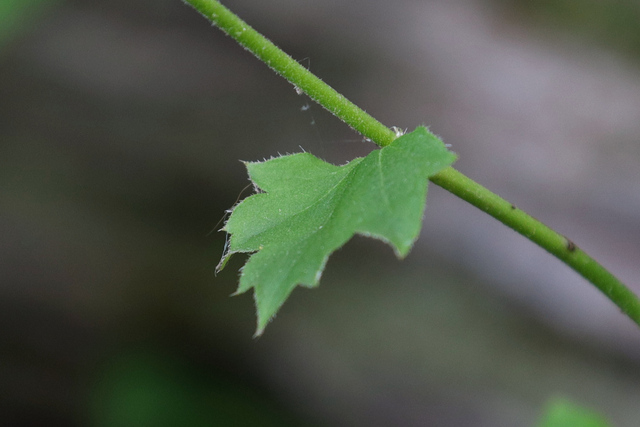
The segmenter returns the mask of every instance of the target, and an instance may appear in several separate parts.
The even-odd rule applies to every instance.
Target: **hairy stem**
[[[449,167],[430,178],[431,181],[482,210],[546,250],[568,265],[594,285],[602,292],[636,323],[640,326],[640,303],[636,295],[606,269],[568,239],[494,193],[472,180],[453,168]]]
[[[637,324],[640,325],[640,301],[635,294],[607,270],[568,239],[451,167],[429,178],[431,181],[487,213],[546,250],[575,270],[600,290]],[[382,147],[390,144],[396,137],[396,133],[375,119],[321,80],[226,8],[216,0],[184,0],[271,68],[321,105],[355,130]]]
[[[346,123],[358,132],[381,146],[389,145],[396,137],[395,133],[358,107],[305,68],[217,1],[213,0],[183,0],[191,5],[203,15],[275,71],[294,85],[298,91],[302,91],[315,101]]]

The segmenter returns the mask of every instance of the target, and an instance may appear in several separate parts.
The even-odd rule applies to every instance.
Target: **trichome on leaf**
[[[311,287],[317,286],[329,255],[344,244],[356,233],[385,241],[393,247],[398,257],[406,256],[419,234],[424,210],[428,179],[453,163],[457,156],[423,126],[414,131],[399,137],[386,147],[373,151],[364,158],[357,158],[343,166],[336,166],[323,161],[308,153],[300,153],[281,157],[262,162],[245,163],[251,180],[263,193],[251,195],[236,206],[223,229],[231,235],[229,245],[217,269],[222,269],[231,255],[238,253],[252,253],[242,270],[237,294],[253,288],[257,309],[257,335],[261,334],[269,320],[274,316],[296,285]]]

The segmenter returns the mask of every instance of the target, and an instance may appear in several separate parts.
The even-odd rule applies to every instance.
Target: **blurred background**
[[[238,255],[221,274],[214,275],[226,238],[217,225],[248,183],[242,162],[305,150],[338,165],[375,148],[302,95],[179,0],[0,0],[0,424],[8,426],[60,425],[65,426],[534,426],[549,399],[557,395],[599,411],[617,427],[636,426],[640,415],[640,332],[587,282],[539,248],[457,198],[431,184],[422,236],[408,258],[399,262],[383,243],[357,237],[330,258],[319,289],[297,289],[260,339],[254,339],[255,317],[251,294],[232,297],[243,258]],[[425,123],[460,155],[456,168],[569,237],[640,294],[640,1],[586,0],[431,0],[427,1],[229,0],[226,5],[332,86],[387,125],[410,129]]]

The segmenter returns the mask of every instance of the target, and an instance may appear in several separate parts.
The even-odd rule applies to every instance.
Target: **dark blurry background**
[[[581,278],[539,248],[432,184],[422,237],[406,261],[396,261],[389,246],[358,237],[332,256],[318,290],[297,289],[261,338],[253,339],[255,319],[251,294],[231,298],[243,260],[238,257],[216,278],[213,271],[222,253],[225,235],[212,231],[248,182],[241,160],[257,160],[302,149],[339,164],[374,148],[261,64],[179,0],[114,0],[106,2],[47,0],[0,0],[0,424],[10,426],[56,425],[77,426],[533,426],[550,398],[560,395],[601,412],[619,427],[636,426],[640,415],[640,332],[617,309]],[[385,124],[411,129],[425,123],[460,155],[457,168],[568,236],[640,293],[640,2],[581,0],[433,0],[429,1],[229,0],[225,4],[314,72]]]

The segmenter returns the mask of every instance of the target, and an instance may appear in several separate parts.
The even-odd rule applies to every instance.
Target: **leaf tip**
[[[258,307],[257,314],[257,323],[256,330],[252,338],[259,338],[264,332],[268,323],[275,317],[275,314],[267,315],[263,315]]]
[[[411,244],[404,246],[400,248],[394,245],[393,246],[394,252],[397,258],[401,260],[406,258],[410,252],[413,246],[413,242],[411,242]]]
[[[215,272],[217,274],[222,270],[223,270],[231,256],[235,253],[231,250],[230,245],[230,241],[229,236],[227,231],[224,228],[219,231],[223,231],[227,232],[224,249],[223,250],[223,254],[221,259],[216,267]]]
[[[255,332],[253,336],[253,339],[257,339],[261,337],[263,335],[265,328],[266,325],[261,327],[259,326],[257,327]]]

